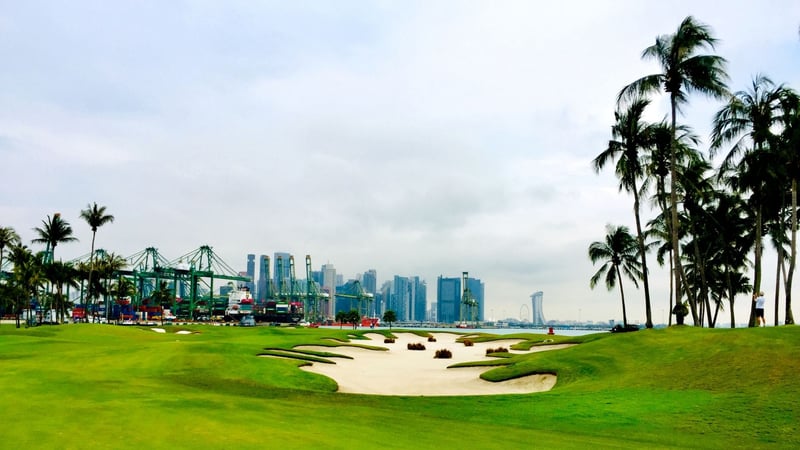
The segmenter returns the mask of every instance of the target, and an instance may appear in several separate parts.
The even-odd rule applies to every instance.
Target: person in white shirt
[[[754,295],[753,300],[755,303],[755,311],[757,323],[757,326],[762,327],[766,325],[764,314],[764,309],[766,302],[763,291],[761,291]]]

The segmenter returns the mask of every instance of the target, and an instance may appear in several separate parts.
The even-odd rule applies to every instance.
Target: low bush
[[[421,343],[408,343],[406,347],[410,350],[424,350],[427,348]]]
[[[503,347],[500,347],[496,348],[487,348],[486,351],[486,355],[488,355],[492,353],[507,353],[509,350],[507,348]]]
[[[395,343],[395,338],[385,338],[384,341],[384,343]]]
[[[465,339],[463,342],[465,346],[469,347],[474,345],[474,343],[473,341],[469,339]]]
[[[452,352],[447,349],[440,349],[436,351],[434,358],[443,359],[448,359],[452,358]]]
[[[436,338],[432,336],[430,336],[427,338],[428,342],[436,342]]]

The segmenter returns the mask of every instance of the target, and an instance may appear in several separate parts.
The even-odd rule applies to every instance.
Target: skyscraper
[[[376,270],[370,269],[363,274],[361,283],[365,291],[374,295],[377,291],[377,277]]]
[[[447,278],[439,276],[437,282],[437,320],[441,323],[454,323],[460,320],[460,308],[462,291],[461,288],[461,278]]]
[[[266,255],[260,255],[259,260],[259,274],[257,286],[257,294],[256,298],[262,302],[266,300],[267,292],[267,269],[268,259]]]
[[[426,316],[427,301],[426,294],[427,289],[425,281],[420,279],[418,276],[410,277],[411,297],[410,299],[411,303],[411,320],[418,321],[425,321],[427,317]]]
[[[542,305],[543,299],[543,291],[537,291],[531,295],[532,307],[532,325],[544,326],[547,320],[544,318]]]
[[[250,278],[250,281],[245,284],[251,292],[255,292],[255,286],[254,282],[255,278],[255,254],[247,254],[247,265],[246,276]]]
[[[289,271],[290,253],[284,252],[274,252],[273,272],[273,276],[275,288],[276,290],[281,289],[288,291],[290,279]]]
[[[336,285],[336,281],[337,277],[336,270],[333,264],[330,263],[322,265],[323,280],[322,285],[324,291],[329,292],[330,298],[326,305],[321,305],[321,311],[324,315],[329,317],[333,315],[332,309],[335,301]]]

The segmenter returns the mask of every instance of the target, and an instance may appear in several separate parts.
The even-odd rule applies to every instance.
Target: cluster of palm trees
[[[720,311],[729,308],[731,328],[735,326],[734,301],[737,296],[762,290],[763,241],[767,235],[777,252],[775,290],[775,325],[778,325],[779,292],[785,292],[785,324],[793,324],[791,294],[797,243],[797,180],[800,173],[800,97],[796,91],[761,74],[755,75],[748,89],[731,93],[727,85],[726,60],[718,55],[702,53],[714,50],[716,40],[709,27],[690,16],[682,21],[675,33],[658,36],[652,46],[646,48],[641,57],[658,61],[661,71],[638,79],[623,88],[617,97],[617,110],[608,147],[592,161],[597,172],[613,162],[620,190],[634,195],[635,236],[626,226],[608,226],[605,240],[591,243],[588,254],[593,263],[603,263],[589,283],[592,288],[604,277],[609,290],[619,284],[623,307],[623,322],[627,325],[622,277],[643,285],[647,328],[653,327],[647,263],[647,252],[655,250],[658,264],[670,266],[670,309],[680,324],[689,314],[695,325],[714,327]],[[687,124],[678,123],[678,114],[693,92],[725,101],[714,117],[708,157],[698,148],[700,141]],[[654,92],[669,96],[670,115],[659,123],[648,123],[643,116]],[[642,198],[654,205],[656,217],[644,226],[641,221]],[[725,154],[717,168],[713,166],[710,158]],[[754,309],[751,305],[750,326],[755,324]],[[753,278],[746,275],[752,267]]]
[[[11,227],[0,227],[0,295],[0,309],[5,314],[14,314],[18,328],[23,310],[31,308],[33,302],[44,311],[55,311],[57,321],[66,321],[66,312],[72,305],[66,292],[70,289],[80,289],[87,303],[96,302],[101,296],[110,295],[121,297],[132,295],[136,289],[130,281],[123,279],[112,282],[113,274],[125,266],[126,262],[122,257],[99,250],[95,251],[95,239],[98,228],[114,220],[114,216],[106,213],[106,207],[93,203],[79,214],[92,229],[92,244],[89,262],[72,263],[54,259],[55,249],[60,244],[77,241],[70,224],[57,213],[42,220],[42,226],[33,229],[37,236],[31,243],[45,245],[45,250],[36,253],[23,243],[18,233]]]

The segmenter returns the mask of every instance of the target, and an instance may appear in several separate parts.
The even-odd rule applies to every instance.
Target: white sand
[[[498,359],[485,356],[486,348],[509,347],[522,340],[514,339],[498,340],[485,343],[476,343],[470,347],[455,342],[457,335],[449,333],[433,333],[438,342],[427,342],[427,338],[420,337],[410,333],[399,333],[394,344],[384,344],[384,336],[377,334],[368,334],[370,341],[358,340],[352,342],[387,348],[388,352],[344,346],[333,347],[311,346],[301,346],[297,349],[317,350],[350,356],[354,359],[340,358],[329,358],[337,364],[314,363],[301,369],[331,377],[338,383],[339,392],[385,395],[441,396],[454,395],[483,395],[543,392],[551,389],[556,384],[556,376],[551,374],[532,375],[502,382],[491,382],[479,378],[480,374],[493,367],[447,368],[454,363]],[[452,359],[437,359],[433,356],[438,348],[452,351]],[[533,347],[530,352],[560,349],[570,346],[563,344]],[[407,343],[418,343],[425,345],[425,351],[407,350]],[[510,351],[514,353],[527,353],[523,351]]]

